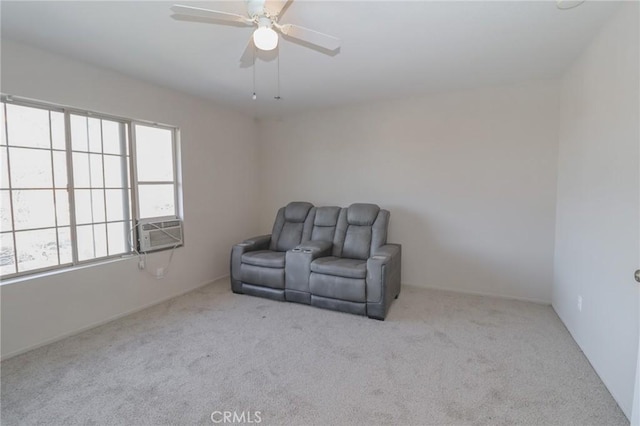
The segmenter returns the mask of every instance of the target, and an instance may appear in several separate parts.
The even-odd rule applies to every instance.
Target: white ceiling
[[[251,28],[245,28],[171,19],[170,2],[146,1],[113,2],[91,1],[1,2],[2,36],[108,68],[164,86],[190,93],[256,116],[278,115],[305,109],[400,97],[559,76],[577,56],[618,5],[614,2],[589,1],[572,10],[559,11],[553,1],[454,2],[400,1],[316,1],[294,0],[280,21],[297,24],[342,38],[341,52],[332,57],[281,39],[280,62],[281,101],[273,100],[277,89],[277,60],[258,60],[255,68],[257,101],[252,101],[254,68],[241,68],[238,61],[252,32]],[[244,14],[245,6],[243,1],[185,2],[176,0],[177,3]]]

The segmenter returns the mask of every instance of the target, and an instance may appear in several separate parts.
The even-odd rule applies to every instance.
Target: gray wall
[[[639,267],[639,172],[640,168],[639,91],[638,2],[625,4],[606,25],[580,58],[566,74],[562,86],[562,106],[560,136],[556,240],[553,306],[627,416],[631,418],[631,412],[638,347],[640,286],[633,281],[633,271]],[[582,310],[578,309],[577,298],[582,296]]]
[[[257,193],[255,182],[255,126],[253,120],[207,102],[76,61],[5,40],[2,44],[2,92],[122,116],[161,122],[180,126],[181,133],[185,212],[185,246],[176,250],[171,267],[164,279],[158,280],[137,269],[137,259],[133,258],[77,269],[72,272],[53,273],[0,287],[2,318],[2,357],[14,354],[190,290],[227,274],[229,249],[233,243],[257,231],[255,209]],[[147,257],[150,270],[166,264],[169,252],[163,252]]]
[[[319,205],[348,205],[354,202],[374,202],[391,211],[390,241],[403,243],[403,283],[407,284],[547,302],[551,300],[555,214],[559,85],[557,81],[540,81],[431,96],[332,109],[286,117],[279,121],[263,121],[259,127],[259,155],[262,191],[261,225],[264,232],[269,230],[278,207],[294,199],[307,200]]]

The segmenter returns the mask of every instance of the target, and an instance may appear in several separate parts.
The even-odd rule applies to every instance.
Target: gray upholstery
[[[284,268],[268,268],[242,263],[240,271],[242,282],[251,284],[260,285],[272,288],[284,289],[285,285],[285,272]]]
[[[279,301],[284,301],[285,299],[283,291],[257,285],[253,285],[244,283],[243,286],[243,293],[254,296],[266,298]]]
[[[325,309],[329,309],[359,315],[367,315],[367,304],[363,303],[352,302],[341,300],[323,297],[315,295],[311,295],[311,305],[321,308]]]
[[[309,286],[310,268],[311,262],[315,259],[330,255],[338,218],[341,208],[333,206],[326,207],[314,207],[309,214],[312,218],[311,240],[298,246],[297,248],[287,252],[286,261],[286,286],[285,295],[287,300],[302,303],[309,304],[311,300]]]
[[[375,204],[354,204],[340,211],[333,242],[332,256],[322,257],[311,261],[309,287],[311,294],[311,304],[324,307],[331,306],[336,309],[351,312],[361,310],[357,303],[365,303],[365,312],[368,316],[379,319],[384,319],[393,298],[397,297],[400,291],[400,246],[386,245],[388,224],[390,216],[388,210],[382,210]]]
[[[343,258],[341,258],[330,256],[319,258],[312,263],[310,268],[312,272],[330,275],[352,278],[359,278],[363,279],[366,277],[367,269],[367,262],[363,260]]]
[[[308,219],[310,210],[314,207],[312,204],[305,202],[292,202],[278,211],[273,228],[271,241],[269,249],[273,251],[286,251],[294,248],[301,243],[310,239],[312,223],[311,218]]]
[[[348,208],[342,210],[338,219],[338,223],[334,240],[333,256],[365,260],[369,258],[375,249],[386,243],[387,231],[389,216],[389,212],[385,210],[380,210],[378,206],[373,204],[353,204]]]
[[[361,203],[357,204],[353,204],[346,210],[347,212],[346,219],[348,224],[358,226],[372,226],[377,217],[378,213],[380,210],[379,206],[372,204],[368,204]]]
[[[311,262],[317,258],[322,258],[330,254],[332,243],[328,241],[309,241],[286,253],[286,264],[285,268],[286,284],[286,296],[287,300],[309,304],[310,300],[309,284],[310,268]]]
[[[266,267],[271,268],[285,268],[285,252],[276,252],[268,250],[260,250],[246,253],[242,255],[242,263],[247,264]]]
[[[233,291],[278,300],[286,300],[385,320],[391,302],[400,294],[401,270],[401,246],[397,244],[387,244],[387,232],[390,214],[374,204],[353,204],[347,208],[333,207],[315,207],[305,202],[294,202],[278,210],[272,234],[247,240],[233,247],[231,258],[231,283]]]
[[[230,278],[232,291],[236,293],[242,293],[242,285],[240,271],[242,261],[242,257],[246,252],[268,249],[271,239],[270,235],[263,235],[246,240],[241,243],[235,245],[232,249],[230,263]]]
[[[341,207],[330,206],[326,207],[320,207],[316,208],[311,237],[311,241],[333,241],[334,237],[339,214],[341,210]]]
[[[401,284],[401,245],[397,244],[388,244],[379,248],[367,262],[367,315],[372,318],[384,320],[393,299],[399,296]]]
[[[248,293],[280,300],[284,300],[286,251],[295,247],[310,238],[313,222],[313,216],[309,214],[314,209],[312,204],[305,202],[293,202],[278,210],[272,234],[248,240],[234,246],[231,255],[231,282],[232,290],[237,293]]]
[[[323,274],[312,272],[310,276],[309,286],[311,294],[324,297],[355,302],[366,302],[366,284],[365,279],[350,278]]]

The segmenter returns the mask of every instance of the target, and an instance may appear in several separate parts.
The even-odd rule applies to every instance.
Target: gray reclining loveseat
[[[278,211],[272,234],[248,239],[233,247],[231,255],[231,285],[233,292],[290,301],[367,316],[383,321],[393,300],[400,294],[401,245],[397,244],[386,244],[389,212],[373,204],[354,204],[347,208],[333,207],[313,207],[310,203],[292,202]]]

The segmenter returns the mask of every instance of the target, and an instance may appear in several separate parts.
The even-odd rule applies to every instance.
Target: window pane
[[[125,216],[124,201],[127,196],[127,190],[106,190],[107,221],[117,221],[124,220]]]
[[[0,275],[4,275],[16,273],[15,262],[15,254],[13,244],[13,237],[11,233],[5,234],[0,234]]]
[[[20,148],[9,148],[9,160],[11,163],[11,176],[13,188],[53,188],[51,164],[51,151]]]
[[[60,188],[67,188],[67,176],[66,159],[66,155],[64,152],[60,152],[54,151],[53,153],[54,180],[55,187]]]
[[[78,260],[84,260],[94,258],[93,235],[93,225],[86,225],[84,226],[77,226],[76,229],[78,252]]]
[[[8,141],[11,146],[20,146],[50,148],[49,116],[48,110],[22,106],[11,104],[7,104]]]
[[[85,224],[97,222],[105,222],[104,190],[87,190],[83,189],[75,191],[76,219],[76,224]]]
[[[106,244],[106,228],[104,224],[100,225],[86,225],[77,227],[78,255],[79,260],[86,260],[99,257],[103,257],[107,255]]]
[[[0,175],[0,188],[9,188],[8,162],[7,161],[7,148],[1,146],[0,151],[0,168],[1,166]]]
[[[92,213],[91,190],[75,190],[74,195],[75,199],[76,221],[77,224],[85,224],[93,222]]]
[[[53,191],[49,190],[12,190],[13,198],[14,212],[15,216],[14,219],[16,230],[20,230],[49,227],[55,226],[55,212],[53,200]]]
[[[96,154],[73,153],[74,186],[77,188],[103,187],[102,155]]]
[[[12,231],[12,220],[10,200],[10,195],[8,190],[2,190],[0,193],[0,232]]]
[[[47,267],[59,264],[58,263],[56,237],[56,229],[46,229],[42,230],[15,232],[16,240],[18,263],[18,270],[19,272]]]
[[[123,161],[127,158],[118,156],[105,155],[104,158],[105,186],[106,187],[118,188],[125,187],[123,179]]]
[[[58,226],[66,226],[70,224],[70,213],[68,199],[68,192],[65,190],[56,190],[55,194],[57,221]]]
[[[100,120],[95,118],[89,118],[88,121],[89,145],[89,150],[92,152],[101,153],[102,151],[101,129]]]
[[[58,228],[58,239],[60,259],[60,264],[72,263],[72,248],[70,228],[68,227]]]
[[[174,181],[173,166],[172,130],[136,125],[136,148],[138,181]]]
[[[174,197],[174,185],[168,184],[166,185],[139,185],[139,198],[140,218],[148,218],[164,216],[176,216]]]
[[[85,117],[75,115],[71,114],[70,119],[71,129],[72,149],[75,151],[88,151],[87,124],[87,118]]]
[[[87,154],[77,153],[73,153],[73,172],[74,186],[77,188],[90,188],[89,155]]]
[[[101,190],[92,190],[91,192],[92,202],[92,206],[93,222],[105,222],[105,217],[104,190],[100,189]]]
[[[63,150],[66,148],[65,135],[65,131],[64,114],[60,112],[52,111],[50,113],[51,127],[51,131],[52,145],[53,149],[58,149]]]
[[[109,255],[112,255],[124,253],[128,251],[126,242],[128,238],[127,235],[126,222],[119,222],[117,223],[110,223],[107,225],[108,229],[108,235]]]
[[[95,188],[99,187],[103,187],[103,180],[102,159],[102,155],[96,154],[90,154],[90,169],[91,183],[91,187]]]
[[[122,149],[120,134],[120,123],[106,120],[103,120],[102,123],[103,147],[105,153],[116,154],[123,154]]]

